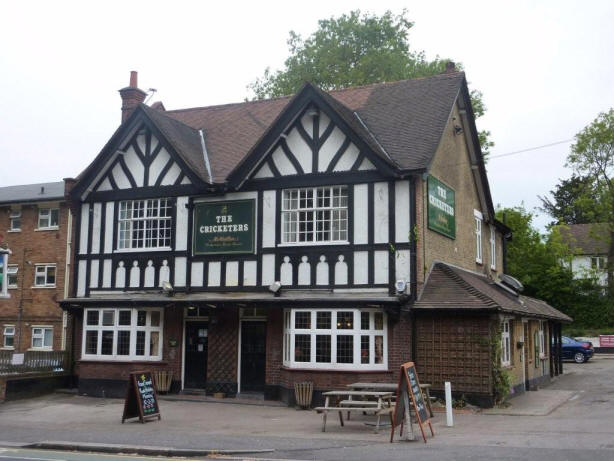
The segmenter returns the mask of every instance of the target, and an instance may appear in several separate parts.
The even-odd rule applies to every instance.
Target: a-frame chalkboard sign
[[[425,423],[429,426],[432,436],[434,436],[434,432],[426,407],[423,394],[421,390],[415,365],[412,361],[401,365],[397,390],[395,408],[392,419],[391,436],[390,441],[393,442],[394,433],[396,426],[400,426],[400,435],[402,435],[405,420],[409,417],[409,404],[413,407],[415,415],[421,431],[424,442],[427,443],[424,427]],[[407,420],[407,430],[411,432],[411,421]]]
[[[157,417],[159,421],[161,417],[159,408],[153,379],[151,371],[141,371],[131,373],[123,411],[122,425],[126,419],[138,417],[143,424],[146,418]]]

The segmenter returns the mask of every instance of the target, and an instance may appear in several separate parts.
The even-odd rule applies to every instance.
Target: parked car
[[[577,363],[583,363],[589,360],[594,355],[594,350],[591,342],[580,341],[564,336],[562,338],[562,355],[563,359],[568,359],[573,360]]]

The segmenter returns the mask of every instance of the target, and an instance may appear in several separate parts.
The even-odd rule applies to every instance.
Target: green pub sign
[[[254,253],[255,231],[255,200],[237,200],[235,201],[211,202],[196,203],[194,211],[193,247],[193,255],[218,254],[247,253]]]
[[[442,234],[450,238],[455,239],[455,193],[453,189],[444,184],[433,176],[428,176],[428,228],[434,231]]]

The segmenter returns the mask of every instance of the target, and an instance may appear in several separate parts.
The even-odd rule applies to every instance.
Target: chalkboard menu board
[[[424,430],[424,424],[428,424],[432,435],[434,436],[434,431],[430,419],[428,415],[424,398],[420,385],[414,362],[407,362],[401,366],[399,377],[394,414],[392,419],[391,440],[393,440],[394,432],[396,426],[400,426],[402,434],[405,417],[409,414],[406,410],[406,404],[410,404],[415,413],[417,421],[421,430],[424,442],[426,443],[426,436]],[[408,421],[407,430],[411,430],[411,426]]]
[[[146,418],[157,417],[160,421],[161,417],[151,371],[138,371],[130,374],[129,383],[123,412],[122,423],[127,419],[138,417],[143,424]]]

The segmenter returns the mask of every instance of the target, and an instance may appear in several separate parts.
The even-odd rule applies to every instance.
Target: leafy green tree
[[[551,305],[574,318],[574,325],[587,328],[601,328],[614,325],[613,321],[614,305],[603,293],[603,289],[598,282],[598,274],[588,272],[584,278],[574,279],[569,266],[572,256],[567,246],[563,241],[557,227],[552,227],[546,236],[542,236],[533,226],[534,215],[522,206],[511,208],[499,208],[495,216],[513,230],[513,240],[507,243],[507,273],[519,279],[525,288],[524,294],[542,299]]]
[[[397,15],[388,10],[381,16],[361,13],[358,9],[335,18],[319,20],[319,28],[306,39],[291,30],[288,42],[290,56],[285,61],[283,70],[273,71],[268,67],[262,76],[248,86],[258,99],[288,95],[297,92],[305,82],[309,81],[327,91],[353,86],[430,76],[444,72],[447,61],[438,57],[429,61],[423,52],[410,51],[409,32],[414,23],[407,19],[407,11]],[[471,94],[473,107],[476,118],[484,114],[485,108],[481,92],[473,90]],[[490,139],[490,131],[480,131],[479,137],[484,157],[488,155],[494,144]]]
[[[539,197],[542,203],[541,210],[545,212],[556,220],[550,224],[565,224],[569,225],[576,224],[599,223],[607,221],[607,208],[604,209],[605,200],[607,193],[596,183],[592,177],[587,177],[579,176],[574,174],[571,178],[562,180],[556,185],[555,189],[550,191],[552,198],[548,197]]]
[[[609,226],[609,245],[607,266],[608,278],[608,292],[611,298],[614,299],[614,108],[606,112],[600,113],[594,121],[575,136],[575,142],[571,147],[571,152],[568,157],[567,165],[572,167],[577,173],[592,179],[598,188],[604,192],[604,206]]]

